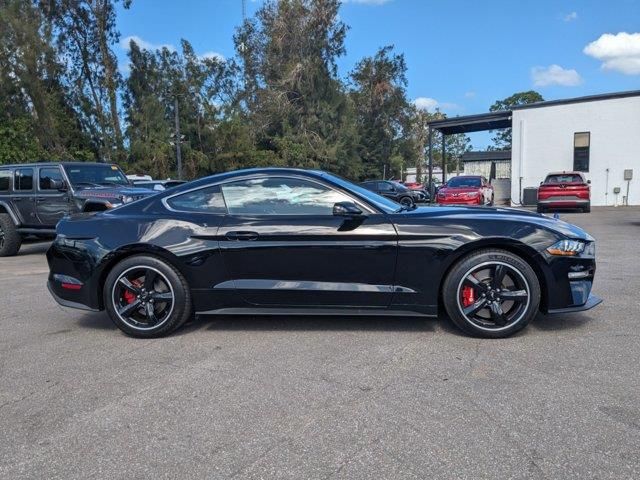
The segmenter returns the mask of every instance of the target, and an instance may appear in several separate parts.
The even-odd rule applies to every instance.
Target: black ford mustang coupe
[[[505,337],[525,327],[538,312],[563,313],[589,309],[602,301],[590,293],[595,271],[595,240],[578,227],[553,218],[509,208],[459,207],[406,207],[326,172],[289,169],[252,169],[210,176],[103,213],[78,215],[62,220],[57,227],[57,237],[47,254],[50,270],[48,286],[55,299],[64,306],[93,310],[106,310],[115,324],[127,334],[139,337],[157,337],[174,331],[195,314],[274,314],[419,315],[435,317],[443,306],[453,323],[469,334],[485,337]]]

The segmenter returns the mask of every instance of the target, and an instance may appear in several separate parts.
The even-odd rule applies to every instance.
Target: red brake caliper
[[[462,290],[462,302],[464,307],[466,307],[471,305],[476,302],[475,297],[475,291],[472,287],[468,286],[464,286]]]
[[[123,299],[129,304],[133,303],[136,299],[136,294],[128,290],[125,290],[123,294]],[[137,288],[139,288],[142,284],[141,280],[136,279],[136,280],[131,281],[132,285]]]

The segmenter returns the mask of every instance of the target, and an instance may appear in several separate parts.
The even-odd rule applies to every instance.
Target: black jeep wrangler
[[[51,162],[16,165],[0,165],[0,257],[14,255],[19,251],[24,236],[33,235],[42,238],[54,238],[56,225],[61,218],[72,213],[102,211],[157,193],[148,189],[134,187],[117,165],[101,163],[75,162],[55,163]]]

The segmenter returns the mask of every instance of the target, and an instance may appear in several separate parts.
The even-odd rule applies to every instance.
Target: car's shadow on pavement
[[[542,314],[538,314],[535,319],[531,322],[530,327],[538,330],[545,331],[580,330],[587,327],[589,323],[593,321],[593,318],[587,313],[573,313],[549,315]]]
[[[117,328],[105,312],[83,312],[77,321],[78,325],[83,328],[101,330],[117,330]]]
[[[256,331],[401,331],[429,332],[435,329],[435,319],[420,317],[406,317],[392,316],[386,317],[354,316],[307,316],[297,315],[293,316],[259,315],[240,315],[236,316],[202,316],[192,323],[208,323],[207,328],[211,330]]]

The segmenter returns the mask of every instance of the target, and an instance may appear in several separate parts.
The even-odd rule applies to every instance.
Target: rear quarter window
[[[5,192],[9,190],[10,188],[10,180],[12,176],[12,171],[8,170],[4,169],[6,170],[0,170],[0,192]]]

